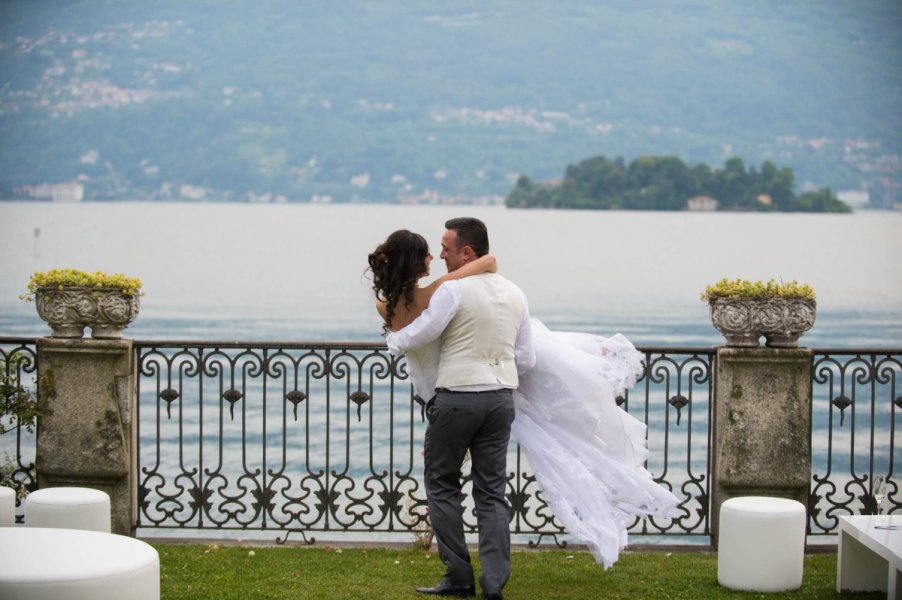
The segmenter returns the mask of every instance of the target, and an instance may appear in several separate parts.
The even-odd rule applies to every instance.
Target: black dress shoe
[[[475,596],[475,585],[455,585],[445,581],[443,581],[434,587],[429,588],[425,587],[417,587],[416,592],[424,594],[447,596],[468,597]]]
[[[484,597],[485,599],[486,600],[503,600],[503,596],[501,592],[496,592],[498,593],[486,593]]]

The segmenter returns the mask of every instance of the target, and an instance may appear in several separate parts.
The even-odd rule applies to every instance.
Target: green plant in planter
[[[111,289],[119,290],[124,296],[130,296],[141,293],[142,283],[140,279],[126,276],[120,273],[110,275],[101,271],[90,273],[74,269],[54,269],[47,271],[34,273],[27,284],[28,293],[19,297],[26,301],[32,301],[38,289],[44,289],[61,291],[67,288],[80,288]]]
[[[729,279],[725,278],[714,284],[706,287],[700,298],[703,302],[708,302],[713,298],[789,298],[814,300],[816,296],[812,287],[807,284],[801,284],[794,280],[784,283],[772,279],[765,283],[760,280],[753,282],[742,279]]]

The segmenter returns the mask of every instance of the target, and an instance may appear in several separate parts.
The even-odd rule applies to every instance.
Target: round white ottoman
[[[0,598],[13,598],[20,600],[159,600],[160,592],[159,555],[153,547],[142,541],[125,536],[86,530],[14,527],[0,529]]]
[[[30,527],[38,527],[80,529],[109,533],[111,529],[111,507],[109,495],[104,492],[90,488],[76,487],[54,487],[36,490],[27,495],[24,502],[25,526]]]
[[[721,585],[734,590],[769,592],[793,590],[801,587],[803,576],[806,523],[806,510],[803,504],[794,500],[771,497],[750,496],[731,498],[721,505],[719,517],[718,568],[718,581]]]
[[[15,503],[16,497],[15,490],[4,486],[0,486],[0,527],[11,527],[15,525]]]

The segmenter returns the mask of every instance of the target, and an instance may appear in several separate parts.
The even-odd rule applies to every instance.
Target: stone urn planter
[[[758,347],[760,337],[765,336],[767,347],[780,348],[796,348],[801,335],[814,325],[816,314],[816,304],[813,291],[808,285],[800,285],[794,281],[787,284],[778,284],[772,280],[767,283],[757,282],[753,283],[742,280],[723,280],[715,286],[708,287],[701,298],[709,303],[709,312],[714,327],[725,337],[727,347]]]
[[[34,300],[38,314],[51,328],[53,338],[83,338],[85,327],[90,327],[92,337],[110,339],[122,338],[123,330],[137,317],[140,307],[140,280],[127,278],[119,274],[111,276],[101,273],[88,274],[80,271],[60,270],[34,274],[28,285],[29,292],[23,299]]]

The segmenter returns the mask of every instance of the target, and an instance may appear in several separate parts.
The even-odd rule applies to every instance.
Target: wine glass
[[[873,497],[876,503],[877,514],[881,516],[883,512],[882,503],[886,496],[887,491],[886,480],[886,476],[882,474],[875,476],[873,484]]]

